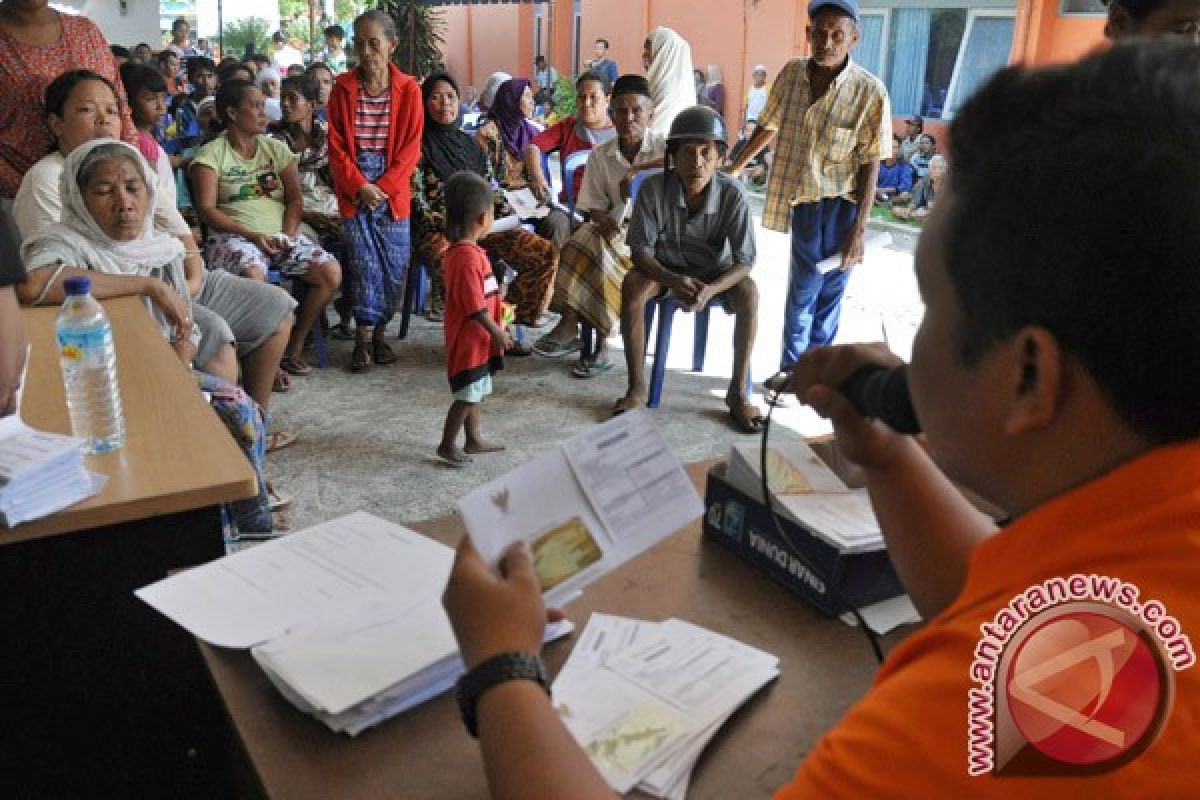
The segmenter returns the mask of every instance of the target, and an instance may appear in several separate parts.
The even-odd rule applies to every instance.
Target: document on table
[[[399,596],[416,600],[442,592],[453,558],[453,551],[436,541],[363,512],[356,512],[180,573],[138,590],[137,596],[199,638],[217,646],[243,649],[281,636],[302,625],[314,628],[329,618],[353,613],[361,624],[396,611]]]
[[[614,791],[627,792],[635,786],[661,797],[681,797],[686,790],[691,771],[705,745],[729,716],[759,689],[778,675],[778,661],[774,656],[708,630],[675,619],[658,623],[594,614],[553,685],[553,701],[557,712]]]
[[[530,189],[525,188],[517,190],[504,190],[505,199],[516,215],[523,220],[545,218],[550,212],[550,207],[538,201]]]
[[[528,541],[547,602],[556,603],[703,514],[703,505],[690,479],[645,411],[627,413],[569,439],[563,445],[464,496],[457,505],[470,535],[485,559],[494,564],[512,542],[520,540]]]

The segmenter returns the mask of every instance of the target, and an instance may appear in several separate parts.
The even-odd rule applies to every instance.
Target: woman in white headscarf
[[[138,295],[146,301],[164,335],[185,364],[195,360],[203,369],[209,347],[229,347],[223,336],[203,333],[220,329],[211,324],[214,313],[191,302],[183,266],[184,248],[179,239],[155,229],[152,212],[157,181],[155,172],[132,145],[111,139],[98,139],[81,144],[66,156],[60,187],[63,204],[61,224],[42,228],[22,244],[22,257],[30,274],[21,291],[22,299],[34,304],[63,302],[63,278],[85,275],[91,279],[93,296],[99,299]],[[265,447],[266,421],[261,408],[241,389],[202,371],[197,376],[200,387],[211,395],[213,407],[256,470],[259,483],[258,496],[232,504],[232,519],[239,532],[264,533],[280,527],[281,519],[272,517],[262,465]]]
[[[677,33],[669,28],[657,27],[647,37],[644,44],[643,59],[654,107],[651,131],[661,134],[668,133],[672,122],[679,111],[698,104],[690,45]]]
[[[502,85],[513,78],[509,73],[498,71],[491,74],[486,81],[483,88],[478,97],[477,102],[480,111],[485,112],[489,111],[494,102],[496,94],[501,85]]]

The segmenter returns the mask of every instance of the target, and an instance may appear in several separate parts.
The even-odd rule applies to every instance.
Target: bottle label
[[[83,330],[59,330],[57,335],[61,358],[80,368],[91,369],[105,366],[106,358],[112,340],[110,327]]]

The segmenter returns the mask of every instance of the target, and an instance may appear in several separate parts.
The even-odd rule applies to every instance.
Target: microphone
[[[891,369],[871,366],[859,369],[837,388],[845,395],[862,415],[880,420],[898,433],[915,434],[922,430],[912,405],[907,384],[907,365],[902,365]]]
[[[921,431],[908,391],[906,364],[892,369],[875,366],[862,367],[839,386],[838,390],[847,397],[862,416],[878,419],[900,434],[915,434]],[[783,370],[763,383],[765,388],[777,392],[785,390],[791,382],[791,373]]]

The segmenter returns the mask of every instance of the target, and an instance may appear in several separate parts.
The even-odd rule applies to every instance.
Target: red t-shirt
[[[590,150],[595,145],[578,135],[576,117],[569,116],[533,137],[532,143],[544,153],[560,151],[561,164],[565,165],[567,158],[576,152]],[[559,196],[560,202],[567,203],[566,187],[567,183],[567,175],[562,176],[563,189]],[[583,167],[576,171],[575,187],[582,187]],[[615,136],[615,128],[611,126],[603,130],[610,133],[606,136],[601,132],[600,138],[606,140]]]
[[[444,331],[447,360],[447,373],[452,389],[456,391],[503,367],[502,352],[493,345],[491,336],[482,323],[471,317],[485,310],[498,325],[502,324],[502,314],[500,289],[485,251],[473,242],[456,242],[445,252],[443,264],[445,288]]]

